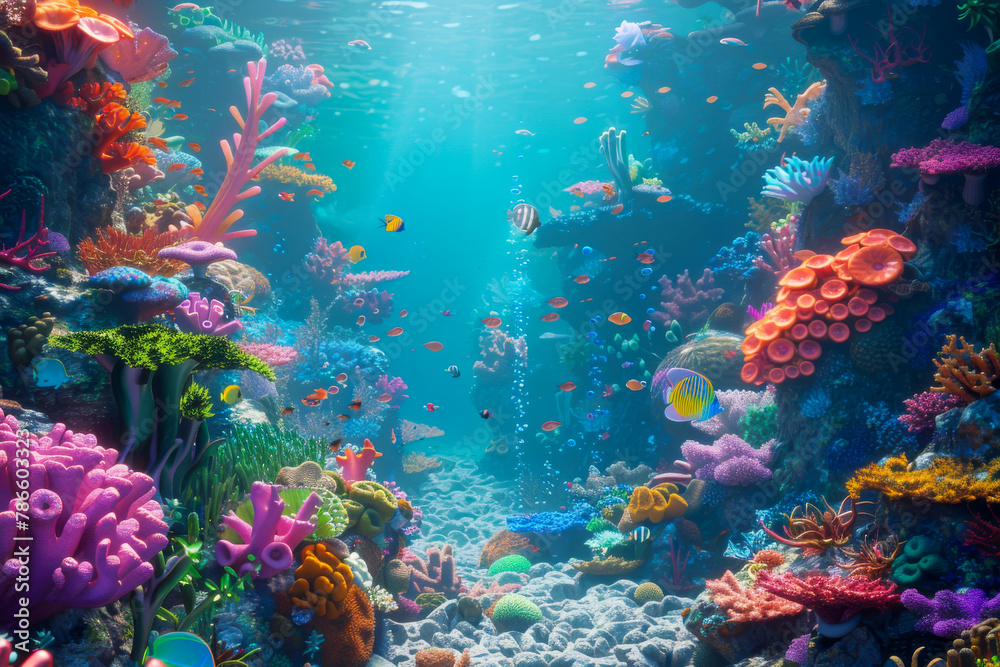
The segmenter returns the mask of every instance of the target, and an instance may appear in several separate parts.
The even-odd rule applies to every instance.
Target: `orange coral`
[[[75,91],[72,82],[66,82],[63,87],[58,90],[56,99],[59,103],[66,104],[88,114],[96,116],[105,106],[111,103],[121,104],[127,98],[127,94],[122,84],[106,82],[100,83],[92,82],[84,83]]]
[[[771,570],[785,563],[785,557],[781,552],[770,549],[765,549],[756,553],[752,562],[764,565],[766,569]]]
[[[706,587],[710,592],[713,603],[725,611],[730,620],[742,623],[751,622],[761,622],[785,616],[794,616],[805,610],[802,605],[779,597],[756,586],[744,587],[731,571],[727,570],[721,579],[705,581]]]
[[[997,389],[996,385],[1000,376],[1000,359],[993,343],[979,353],[961,337],[961,348],[956,343],[956,335],[950,335],[947,339],[947,343],[943,346],[938,359],[934,360],[937,370],[934,378],[940,385],[931,387],[930,391],[938,393],[949,393],[959,397],[969,403],[993,393]]]
[[[137,112],[131,112],[119,104],[112,102],[103,107],[95,118],[96,128],[101,137],[94,149],[94,157],[100,157],[107,149],[109,145],[134,130],[145,129],[146,123],[145,118]]]
[[[970,503],[976,500],[983,499],[990,503],[1000,503],[1000,458],[994,460],[984,467],[978,467],[972,463],[950,458],[935,458],[928,467],[919,470],[910,468],[910,464],[905,454],[885,460],[885,464],[872,464],[857,471],[852,479],[847,482],[847,488],[852,498],[857,498],[864,490],[876,490],[890,499],[904,499],[923,498],[934,502],[948,504]]]
[[[302,551],[302,564],[295,572],[296,580],[289,591],[293,604],[297,607],[314,610],[317,617],[335,619],[347,610],[348,595],[353,587],[353,572],[347,564],[342,562],[332,553],[328,551],[325,544],[307,545]]]
[[[143,161],[151,165],[155,165],[156,161],[149,147],[133,142],[113,142],[108,147],[105,152],[100,155],[103,173],[107,174],[136,165],[139,161]]]
[[[516,554],[523,555],[534,550],[528,538],[516,533],[502,530],[492,536],[488,542],[482,547],[479,568],[488,568],[497,560],[508,555]]]
[[[355,667],[366,664],[371,658],[374,646],[375,630],[374,606],[359,586],[352,586],[343,602],[343,612],[336,620],[324,619],[316,619],[317,630],[326,638],[322,646],[322,667]]]
[[[163,248],[175,245],[183,241],[187,235],[181,232],[166,232],[161,234],[154,228],[148,228],[140,235],[132,235],[112,227],[107,227],[98,231],[96,238],[89,238],[82,242],[76,253],[90,275],[115,266],[126,266],[139,269],[151,275],[168,277],[187,268],[187,264],[179,261],[159,258],[157,253]]]
[[[789,130],[796,125],[803,125],[808,118],[810,111],[805,105],[807,101],[818,98],[825,91],[826,81],[811,84],[803,93],[798,95],[794,105],[790,105],[778,89],[771,87],[765,97],[763,108],[773,105],[777,105],[787,113],[783,118],[776,117],[768,118],[766,123],[780,127],[778,143],[783,142]]]
[[[330,177],[320,174],[309,174],[296,167],[284,165],[276,165],[272,164],[264,168],[259,175],[258,180],[273,181],[288,185],[295,185],[301,187],[315,188],[328,192],[336,191],[337,187]]]
[[[678,487],[671,485],[663,485],[654,490],[642,485],[634,489],[627,508],[629,516],[633,522],[637,523],[647,519],[654,523],[671,520],[683,516],[687,508],[687,504],[682,497],[675,493]]]
[[[863,247],[849,257],[847,264],[847,270],[855,280],[861,284],[869,286],[881,286],[893,282],[902,275],[904,267],[903,259],[898,252],[887,245]]]
[[[457,655],[452,649],[432,648],[419,651],[415,654],[415,667],[468,667],[470,664],[470,656],[467,648],[461,655]]]

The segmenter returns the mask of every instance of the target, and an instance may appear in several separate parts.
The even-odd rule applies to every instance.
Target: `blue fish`
[[[63,363],[57,359],[47,358],[36,359],[32,365],[33,369],[33,376],[35,385],[39,387],[52,387],[57,389],[70,380]]]
[[[682,422],[687,421],[704,421],[723,411],[710,380],[699,373],[682,368],[669,368],[659,372],[653,377],[652,387],[653,391],[661,391],[665,405],[664,416],[672,421]]]

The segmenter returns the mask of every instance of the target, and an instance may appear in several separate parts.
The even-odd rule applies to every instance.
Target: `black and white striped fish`
[[[519,203],[512,210],[508,212],[508,220],[514,224],[519,229],[525,232],[526,236],[532,234],[540,225],[540,219],[538,209],[532,205],[525,203]]]
[[[451,365],[445,370],[452,375],[453,378],[457,378],[461,375],[460,370],[456,365]]]

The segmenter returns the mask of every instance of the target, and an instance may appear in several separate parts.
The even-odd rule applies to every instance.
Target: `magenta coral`
[[[830,624],[844,623],[866,609],[885,611],[899,605],[901,596],[895,593],[895,584],[884,584],[877,580],[871,580],[864,577],[843,577],[812,573],[803,580],[788,572],[778,575],[763,571],[758,574],[757,585],[775,595],[802,605],[814,611],[821,621]]]
[[[346,285],[358,285],[384,282],[398,279],[409,275],[410,271],[401,271],[391,270],[385,271],[379,270],[377,271],[355,273],[347,273],[342,276],[342,282]]]
[[[1000,595],[988,600],[983,590],[973,588],[958,593],[947,589],[936,592],[932,598],[927,598],[914,588],[902,592],[901,603],[918,618],[915,627],[918,631],[931,632],[938,637],[954,638],[986,619],[994,617],[1000,612]]]
[[[175,322],[180,330],[189,333],[226,336],[244,328],[238,319],[225,320],[225,305],[214,299],[210,302],[202,297],[198,292],[191,292],[187,298],[174,308],[175,316]]]
[[[849,41],[857,54],[870,63],[872,82],[879,83],[886,81],[886,73],[920,63],[928,63],[930,56],[929,47],[924,45],[924,34],[918,34],[912,27],[904,27],[897,35],[896,30],[897,23],[890,10],[888,20],[883,22],[886,26],[885,30],[874,26],[883,36],[885,44],[874,43],[874,57],[867,55],[858,48],[857,42],[849,37]]]
[[[154,574],[152,559],[168,545],[161,505],[153,498],[156,490],[152,478],[116,463],[118,452],[99,446],[93,435],[72,432],[59,423],[43,437],[22,430],[15,418],[0,411],[0,508],[0,552],[3,575],[0,579],[0,627],[12,622],[20,597],[28,597],[31,620],[36,623],[68,608],[101,608],[131,592]],[[21,469],[20,461],[27,464],[27,480],[16,473]],[[28,578],[18,587],[19,577],[26,568]]]
[[[667,327],[676,319],[689,330],[700,328],[707,321],[711,306],[721,298],[724,290],[713,287],[714,279],[712,269],[705,268],[701,277],[696,282],[692,282],[688,270],[677,276],[676,283],[666,276],[660,277],[661,295],[660,310],[654,312],[649,316]]]
[[[294,518],[281,515],[285,505],[279,494],[280,487],[255,481],[251,489],[250,498],[254,512],[251,525],[232,512],[221,521],[224,525],[232,530],[243,540],[243,544],[236,544],[224,539],[216,544],[216,560],[221,565],[234,568],[240,576],[251,573],[254,579],[267,579],[291,567],[294,561],[292,550],[317,527],[316,513],[322,505],[321,499],[314,493],[310,494]]]
[[[232,148],[227,140],[222,140],[220,144],[227,163],[227,173],[215,197],[202,218],[197,208],[191,207],[187,209],[192,218],[195,235],[199,240],[214,244],[221,243],[232,239],[256,235],[256,230],[250,229],[235,231],[228,231],[232,224],[241,219],[244,213],[236,204],[259,193],[261,189],[256,185],[239,192],[245,184],[256,177],[265,168],[285,155],[285,150],[277,150],[253,167],[254,157],[259,141],[268,137],[285,125],[286,119],[281,117],[263,131],[259,131],[262,116],[277,98],[277,94],[273,92],[260,96],[266,70],[266,61],[263,57],[258,63],[247,62],[248,76],[243,79],[247,105],[247,115],[245,120],[235,106],[230,107],[230,112],[243,132],[234,134]]]
[[[795,221],[791,221],[773,233],[766,233],[762,235],[760,245],[766,254],[767,260],[762,256],[754,259],[755,267],[772,275],[777,279],[781,278],[793,268],[802,263],[791,255],[794,251],[795,235],[792,227]]]
[[[48,237],[48,230],[44,222],[44,197],[42,197],[40,206],[39,223],[39,230],[29,238],[24,238],[26,223],[26,213],[22,210],[22,218],[18,238],[14,245],[9,248],[4,245],[0,245],[0,264],[14,267],[30,273],[40,273],[48,270],[49,266],[37,266],[36,262],[50,256],[57,255],[55,251],[45,252],[44,248],[49,244]],[[21,288],[0,283],[0,289],[17,290]],[[10,194],[11,189],[0,195],[0,201]]]
[[[703,445],[693,441],[687,441],[680,448],[687,462],[695,472],[695,476],[700,479],[713,480],[725,486],[749,486],[761,483],[771,478],[772,472],[767,466],[771,463],[773,441],[764,444],[760,449],[756,449],[735,434],[725,434],[712,445]]]
[[[290,363],[296,359],[298,355],[297,349],[290,347],[267,343],[242,343],[238,345],[244,352],[251,354],[259,358],[271,367],[281,366]]]
[[[391,378],[387,375],[380,375],[375,384],[376,389],[391,397],[390,404],[397,405],[403,400],[409,397],[403,393],[407,388],[406,383],[399,377],[393,377]]]
[[[345,249],[340,241],[329,244],[325,238],[321,237],[316,240],[313,251],[306,256],[306,265],[308,270],[320,281],[325,284],[336,284],[340,282],[343,268],[350,263],[349,251]]]
[[[363,448],[357,453],[352,449],[348,448],[341,454],[336,457],[336,462],[343,467],[341,475],[346,482],[364,481],[367,477],[367,471],[374,459],[382,456],[381,452],[377,452],[373,444],[369,439],[365,439]]]
[[[966,178],[963,190],[963,200],[970,205],[979,205],[984,198],[983,184],[987,172],[1000,166],[1000,149],[992,146],[983,146],[966,142],[952,143],[943,139],[935,139],[927,147],[903,149],[894,154],[891,166],[901,168],[919,168],[921,175],[921,186],[936,183],[941,175],[962,173]]]
[[[903,400],[907,411],[898,417],[899,421],[908,426],[908,432],[915,433],[935,428],[935,420],[937,416],[957,407],[963,407],[966,403],[959,397],[951,394],[930,392],[917,393],[912,398]]]
[[[177,56],[177,52],[169,46],[169,39],[147,27],[134,33],[134,39],[118,41],[103,50],[100,57],[110,68],[118,72],[127,83],[134,83],[148,81],[163,74],[167,69],[169,61]]]

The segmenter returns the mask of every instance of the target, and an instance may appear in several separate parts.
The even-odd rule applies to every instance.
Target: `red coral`
[[[844,578],[822,574],[811,574],[802,580],[788,572],[776,576],[763,570],[757,577],[757,586],[777,596],[810,608],[823,621],[830,624],[843,623],[865,609],[887,610],[900,605],[900,595],[896,594],[896,585],[859,577]]]
[[[22,210],[22,221],[17,241],[12,247],[8,248],[4,245],[0,245],[0,264],[15,267],[29,273],[40,273],[48,270],[48,266],[39,266],[34,263],[40,260],[58,253],[54,252],[44,252],[43,250],[49,243],[47,238],[48,230],[44,222],[44,197],[42,197],[40,207],[38,231],[28,239],[24,238],[26,223],[26,215]],[[13,290],[18,290],[18,287],[0,283],[0,289]],[[0,195],[0,200],[11,194],[9,190]]]

